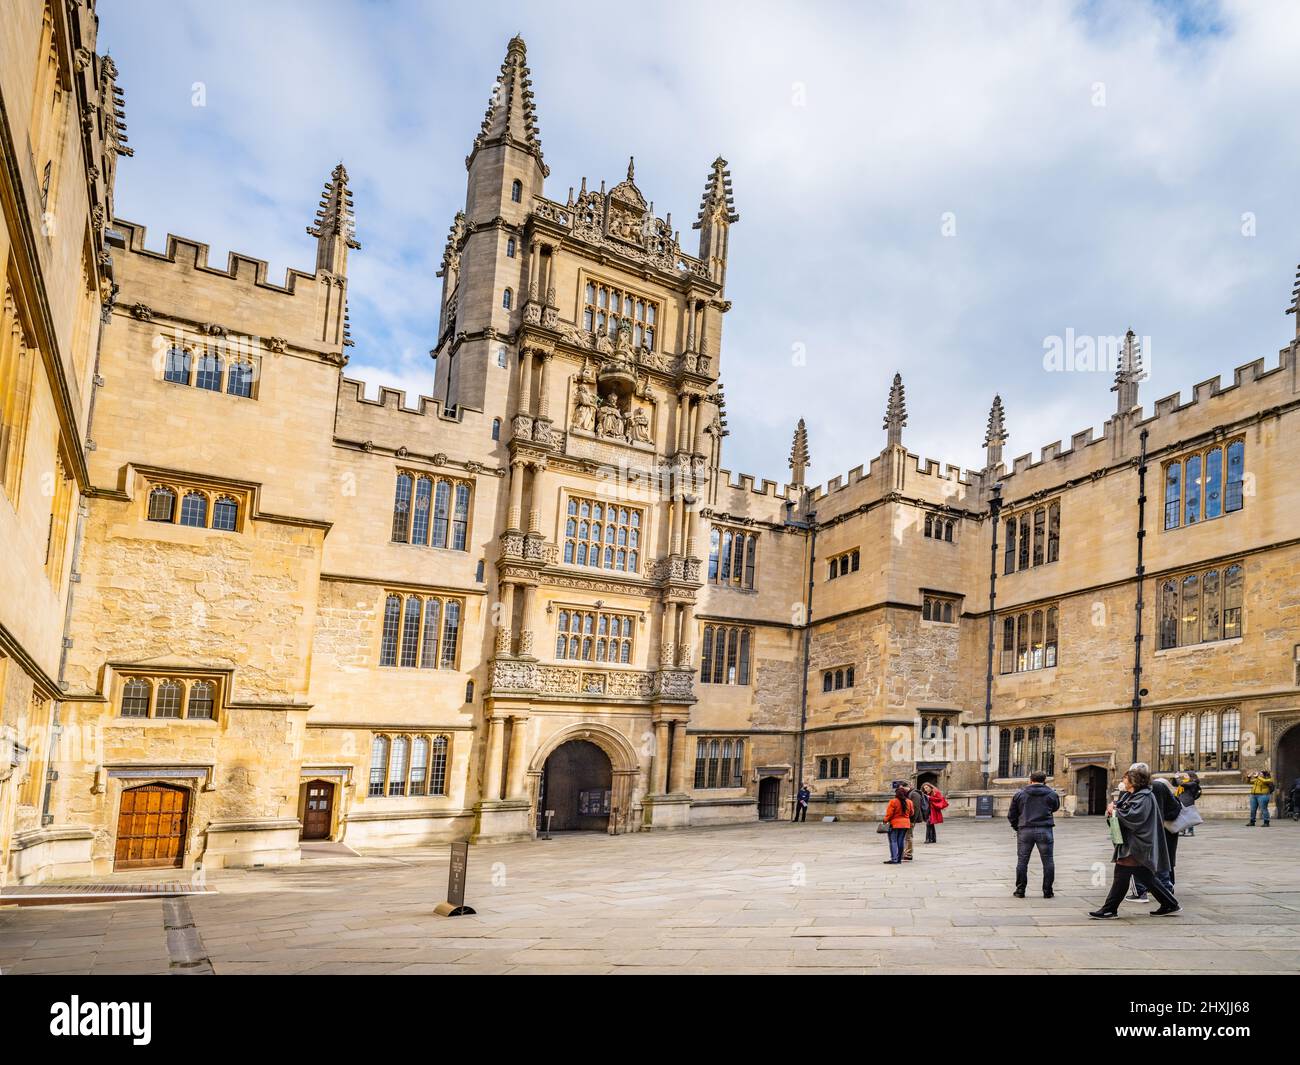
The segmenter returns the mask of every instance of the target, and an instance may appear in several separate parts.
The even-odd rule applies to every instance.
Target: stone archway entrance
[[[545,824],[545,811],[555,811],[550,824],[551,831],[608,831],[610,821],[613,769],[609,756],[598,746],[588,740],[574,739],[561,744],[546,758],[541,775],[539,795],[539,811]]]
[[[1080,815],[1101,815],[1105,813],[1108,802],[1108,774],[1105,767],[1094,765],[1081,766],[1077,771],[1076,784],[1077,805],[1076,813]]]
[[[1276,785],[1284,799],[1289,795],[1293,783],[1300,775],[1300,724],[1293,725],[1275,742],[1274,749],[1275,754],[1273,768]]]

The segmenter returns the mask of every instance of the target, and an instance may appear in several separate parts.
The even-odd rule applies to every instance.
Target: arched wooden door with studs
[[[120,803],[114,865],[116,870],[149,867],[178,867],[182,865],[187,828],[189,789],[163,784],[149,784],[123,790]]]

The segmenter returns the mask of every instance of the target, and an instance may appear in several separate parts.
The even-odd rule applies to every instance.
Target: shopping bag
[[[1116,845],[1122,845],[1124,841],[1120,825],[1118,819],[1112,816],[1108,816],[1107,821],[1111,842]]]

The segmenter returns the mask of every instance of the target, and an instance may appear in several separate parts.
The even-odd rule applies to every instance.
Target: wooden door
[[[162,784],[151,784],[124,790],[121,796],[115,855],[115,869],[178,866],[182,865],[187,828],[188,789]]]
[[[759,783],[759,799],[758,812],[760,820],[774,820],[778,817],[781,785],[780,779],[775,777],[765,777]]]
[[[320,781],[311,781],[306,786],[306,798],[301,839],[308,840],[328,839],[331,835],[332,823],[332,807],[334,792],[334,785]]]

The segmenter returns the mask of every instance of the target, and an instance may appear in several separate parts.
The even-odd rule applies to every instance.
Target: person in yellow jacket
[[[1262,810],[1263,818],[1263,827],[1268,827],[1270,823],[1270,813],[1269,809],[1271,797],[1276,787],[1269,769],[1265,769],[1258,773],[1250,774],[1247,778],[1247,782],[1251,785],[1250,802],[1250,819],[1247,826],[1256,826],[1257,810]]]

